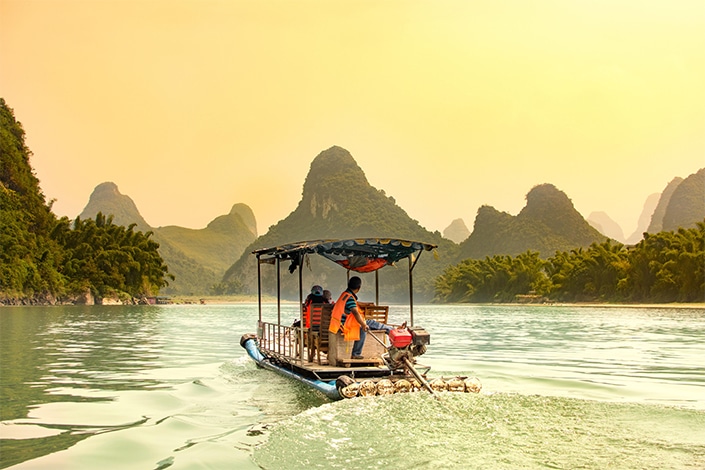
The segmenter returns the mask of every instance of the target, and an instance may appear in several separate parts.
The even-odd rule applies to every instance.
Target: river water
[[[240,336],[255,331],[257,306],[253,304],[209,305],[54,307],[12,307],[0,309],[0,439],[0,469],[238,469],[355,468],[430,469],[434,468],[533,469],[705,469],[705,308],[684,308],[531,306],[415,306],[414,321],[432,334],[429,350],[418,361],[432,367],[429,376],[475,375],[484,383],[481,394],[444,394],[436,401],[427,392],[331,402],[300,384],[256,367],[239,345]],[[391,323],[401,323],[408,314],[404,307],[391,306]],[[295,305],[283,306],[285,321],[296,317]],[[276,319],[276,307],[267,304],[266,320]]]

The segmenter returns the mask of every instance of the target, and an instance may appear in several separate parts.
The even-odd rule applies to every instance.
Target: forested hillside
[[[497,255],[480,259],[467,259],[449,268],[436,279],[436,302],[513,302],[517,301],[606,302],[705,302],[705,220],[696,224],[696,228],[649,234],[633,248],[609,240],[601,243],[594,243],[588,247],[559,252],[547,259],[542,259],[537,252],[528,251],[517,256]]]
[[[705,218],[705,167],[694,174],[688,176],[676,187],[668,201],[667,207],[663,217],[663,230],[672,231],[682,228],[690,228],[695,227],[698,222]]]
[[[672,195],[683,180],[681,177],[676,177],[668,183],[662,192],[655,209],[651,217],[651,220],[647,229],[647,233],[657,233],[663,230],[663,219],[667,210],[670,199]]]
[[[31,153],[25,144],[25,133],[20,123],[16,121],[12,110],[7,105],[4,99],[0,98],[0,247],[0,292],[4,300],[40,297],[50,299],[64,291],[64,280],[59,272],[63,255],[60,245],[50,236],[56,224],[56,218],[40,189],[38,180],[32,171],[29,161]]]
[[[105,182],[96,186],[79,218],[94,218],[99,213],[111,215],[115,224],[126,226],[133,224],[140,230],[153,232],[153,239],[159,243],[159,251],[174,278],[162,291],[166,295],[206,295],[214,293],[215,286],[219,284],[224,273],[241,254],[246,246],[256,238],[256,221],[251,209],[246,204],[235,204],[228,214],[219,216],[202,229],[193,229],[176,226],[151,227],[142,216],[133,200],[127,195],[121,194],[117,186],[111,182]]]
[[[556,251],[588,246],[592,243],[607,240],[604,236],[586,222],[566,195],[551,184],[544,184],[533,187],[526,197],[527,201],[526,205],[516,217],[488,206],[483,206],[478,210],[472,234],[460,246],[460,259],[472,258],[477,259],[497,255],[517,255],[528,250],[539,252],[541,257],[548,257]]]
[[[257,234],[254,214],[246,204],[235,204],[228,214],[219,216],[213,220],[204,229],[192,229],[176,226],[154,227],[155,237],[164,247],[168,247],[170,251],[160,250],[162,254],[177,278],[164,292],[170,294],[198,295],[220,293],[218,287],[225,271],[241,256],[247,245],[255,239]],[[193,267],[182,266],[187,263]]]
[[[248,247],[241,258],[229,269],[224,278],[222,288],[224,292],[256,292],[256,269],[252,250],[302,240],[341,238],[385,237],[411,239],[439,245],[440,260],[436,260],[433,256],[423,255],[414,271],[416,292],[421,299],[431,299],[433,278],[455,259],[457,246],[448,240],[442,238],[438,232],[429,232],[414,220],[383,191],[371,186],[362,170],[347,150],[335,146],[322,152],[312,161],[310,169],[303,185],[302,197],[296,209]],[[328,261],[312,257],[310,270],[305,268],[305,284],[313,283],[329,286],[331,291],[340,292],[345,287],[346,272]],[[400,300],[408,298],[408,283],[405,269],[386,268],[380,271],[381,284],[384,290],[382,294],[387,301]],[[293,276],[284,275],[284,294],[294,299],[298,289],[297,279]],[[274,287],[275,281],[270,278],[267,287]]]
[[[51,204],[47,203],[30,165],[31,151],[26,147],[24,130],[4,100],[0,98],[0,301],[4,303],[45,303],[66,302],[111,296],[127,298],[137,298],[158,293],[160,288],[167,284],[168,270],[157,250],[158,244],[150,239],[151,233],[134,232],[134,227],[115,226],[110,219],[98,214],[95,220],[76,220],[72,225],[67,218],[58,219],[51,210]]]
[[[120,193],[117,185],[112,182],[103,182],[96,186],[90,196],[87,204],[78,216],[80,219],[88,219],[93,218],[99,213],[112,216],[114,223],[120,225],[127,226],[134,224],[137,230],[146,231],[152,230],[152,228],[145,220],[142,216],[133,200],[128,196]]]
[[[256,270],[252,250],[301,240],[369,237],[410,239],[438,245],[438,257],[423,255],[414,272],[417,301],[510,301],[521,297],[568,301],[690,302],[703,300],[703,220],[705,213],[705,170],[670,183],[662,195],[649,228],[664,226],[664,230],[646,237],[633,248],[612,242],[588,224],[563,192],[548,183],[536,186],[527,195],[527,204],[516,217],[487,206],[479,208],[472,233],[459,245],[424,228],[380,189],[372,188],[364,173],[347,150],[334,146],[315,157],[303,185],[302,198],[292,213],[258,239],[254,213],[244,204],[235,204],[229,214],[217,217],[206,227],[198,230],[172,226],[151,228],[128,196],[121,195],[113,183],[99,184],[81,216],[74,221],[54,215],[31,168],[24,130],[3,99],[0,104],[0,301],[6,303],[44,303],[88,301],[108,297],[131,299],[162,293],[179,294],[235,294],[256,292]],[[320,284],[336,292],[345,288],[346,272],[326,260],[312,258],[304,271],[304,284]],[[388,268],[380,272],[382,302],[404,300],[408,294],[407,270]],[[295,298],[299,288],[296,276],[282,276],[284,297]],[[266,292],[275,293],[274,272],[265,273]],[[364,281],[371,284],[374,278],[368,275]]]

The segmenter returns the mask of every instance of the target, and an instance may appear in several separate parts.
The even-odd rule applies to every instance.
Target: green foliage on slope
[[[61,247],[49,236],[57,220],[39,187],[39,182],[32,171],[29,161],[31,153],[25,144],[25,133],[20,123],[16,121],[12,109],[8,107],[4,99],[0,98],[0,294],[4,299],[13,298],[28,298],[38,296],[50,297],[63,292],[63,280],[58,271],[63,255]]]
[[[155,233],[153,238],[159,245],[159,251],[174,278],[161,292],[170,295],[205,295],[213,293],[214,286],[219,283],[225,270],[241,255],[246,245],[252,242],[256,235],[256,224],[254,215],[249,207],[243,204],[235,204],[229,214],[219,216],[202,229],[192,229],[175,226],[153,228],[144,220],[134,202],[129,196],[121,194],[113,182],[103,182],[95,188],[79,218],[94,218],[98,213],[109,214],[115,224],[126,226],[135,224],[138,229]]]
[[[646,231],[652,234],[660,232],[663,230],[663,219],[666,212],[672,195],[683,180],[681,177],[676,177],[668,183],[662,192],[652,215]]]
[[[98,212],[112,217],[113,223],[127,227],[133,223],[138,230],[145,231],[153,230],[139,212],[133,200],[128,196],[120,193],[116,184],[112,182],[105,182],[96,186],[89,198],[89,202],[78,217],[85,220],[95,218]]]
[[[38,212],[33,212],[17,193],[7,188],[3,182],[0,187],[0,299],[19,299],[41,297],[49,299],[64,292],[64,285],[62,277],[58,271],[63,255],[61,248],[51,237],[49,231],[55,222],[47,218],[44,209],[40,207]]]
[[[561,191],[548,183],[533,188],[526,196],[527,204],[517,216],[498,211],[490,206],[484,206],[479,209],[472,234],[460,246],[460,259],[472,258],[477,259],[497,255],[517,255],[526,251],[536,251],[544,258],[559,250],[569,250],[576,247],[586,247],[593,243],[604,241],[606,238],[586,222],[573,206],[569,198]]]
[[[520,300],[522,296],[534,296],[538,298],[569,302],[601,301],[606,302],[705,302],[705,220],[692,229],[679,229],[674,232],[662,232],[652,235],[646,234],[645,239],[632,248],[608,240],[601,243],[593,243],[587,248],[580,247],[567,251],[556,252],[554,256],[544,260],[539,257],[537,252],[527,252],[515,256],[497,255],[483,259],[468,259],[448,268],[435,281],[436,302],[504,302]]]
[[[697,223],[705,217],[705,168],[704,168],[686,178],[676,187],[668,201],[667,207],[663,217],[663,230],[670,231],[676,230],[679,228],[690,228],[695,227]]]
[[[165,240],[184,254],[198,263],[218,271],[220,275],[241,255],[246,245],[254,240],[255,234],[238,213],[232,211],[228,214],[218,217],[209,223],[205,229],[192,229],[175,226],[161,227],[154,229],[160,240]]]
[[[20,123],[16,122],[13,111],[7,105],[4,99],[0,99],[0,300],[7,302],[53,302],[57,299],[90,290],[99,297],[109,293],[124,293],[135,297],[155,293],[164,285],[167,271],[157,251],[158,245],[149,239],[149,235],[114,226],[102,216],[94,221],[77,221],[74,227],[70,228],[68,218],[57,220],[40,189],[38,180],[33,173],[29,160],[31,153],[25,144],[25,135]]]
[[[102,298],[124,293],[132,297],[150,296],[156,295],[161,287],[168,285],[167,278],[174,278],[168,275],[168,269],[158,252],[159,244],[151,240],[152,232],[134,231],[135,224],[126,227],[113,224],[112,217],[105,217],[102,213],[98,213],[95,219],[82,220],[78,217],[70,228],[67,218],[62,219],[53,232],[53,236],[63,246],[66,253],[66,260],[61,270],[68,281],[69,291],[80,292],[90,288],[94,296]]]
[[[165,248],[163,254],[177,278],[173,285],[163,291],[168,294],[201,295],[216,293],[224,272],[241,256],[246,246],[255,239],[256,229],[251,209],[243,204],[236,204],[229,214],[217,217],[203,229],[191,229],[174,226],[155,228],[155,237]]]
[[[433,256],[426,254],[422,257],[414,271],[415,293],[420,299],[429,299],[432,295],[432,280],[455,256],[458,247],[453,243],[442,238],[438,232],[430,232],[422,227],[382,191],[371,186],[364,173],[347,150],[335,146],[320,153],[313,161],[303,186],[302,198],[295,210],[287,217],[279,222],[247,248],[242,256],[226,273],[221,286],[224,292],[241,293],[256,293],[256,268],[254,258],[251,252],[255,249],[303,240],[342,238],[386,237],[416,240],[439,245],[440,260],[435,260]],[[304,291],[314,283],[326,286],[336,295],[344,288],[346,275],[344,270],[328,261],[315,258],[311,259],[311,269],[304,269]],[[407,269],[386,268],[380,271],[382,294],[387,301],[408,299]],[[298,277],[282,274],[283,292],[286,297],[295,298],[298,293]],[[370,295],[373,276],[363,276],[366,286],[363,290],[363,295]],[[266,274],[265,288],[269,289],[276,284],[273,273]]]

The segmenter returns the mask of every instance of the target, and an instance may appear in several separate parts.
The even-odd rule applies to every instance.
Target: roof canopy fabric
[[[304,254],[318,254],[327,258],[348,269],[359,272],[371,272],[410,256],[413,262],[419,252],[435,250],[436,245],[421,242],[397,239],[373,238],[358,239],[324,240],[304,241],[256,250],[252,252],[260,258],[287,260],[294,260],[299,261]]]

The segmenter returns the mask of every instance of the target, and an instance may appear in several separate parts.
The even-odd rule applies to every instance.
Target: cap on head
[[[311,294],[317,296],[322,296],[323,294],[323,289],[322,287],[318,285],[314,285],[311,290]]]

